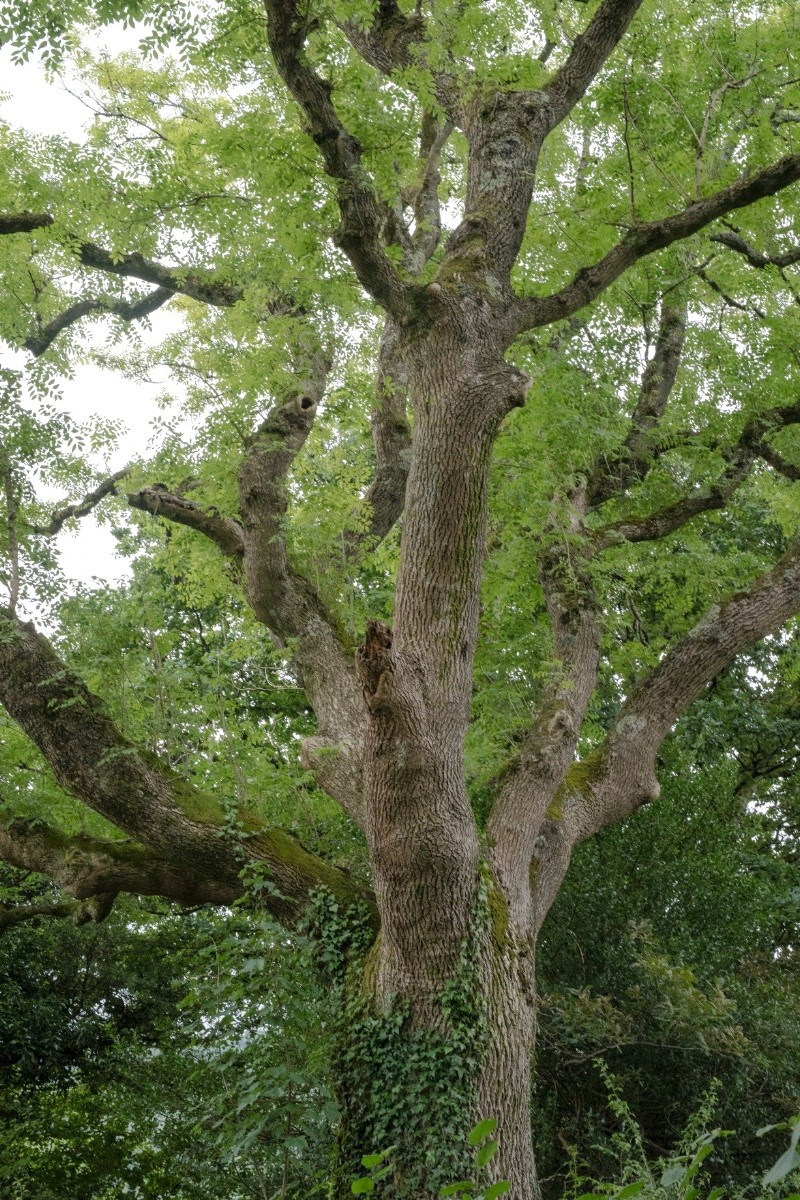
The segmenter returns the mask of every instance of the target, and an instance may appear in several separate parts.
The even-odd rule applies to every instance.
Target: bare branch
[[[731,231],[725,231],[716,234],[712,234],[710,240],[737,252],[745,257],[751,266],[760,269],[772,265],[782,269],[800,263],[800,248],[794,248],[780,254],[770,255],[759,252],[751,246],[740,236],[736,233]]]
[[[56,535],[61,529],[67,520],[74,518],[80,518],[90,513],[107,495],[117,495],[116,484],[130,473],[130,468],[126,467],[110,476],[78,503],[65,506],[52,512],[50,520],[47,525],[29,525],[30,531],[38,535],[50,537]]]
[[[116,301],[109,298],[84,299],[71,306],[58,315],[39,331],[38,335],[29,337],[24,344],[25,348],[38,358],[46,351],[61,332],[86,316],[95,313],[103,313],[115,315],[127,322],[137,320],[149,315],[170,300],[174,294],[174,290],[164,287],[160,287],[136,302]]]
[[[615,495],[623,492],[646,475],[653,460],[656,448],[654,437],[667,406],[676,378],[684,341],[686,325],[686,304],[675,305],[665,300],[662,305],[655,351],[643,374],[639,397],[631,418],[629,430],[619,450],[615,453],[598,459],[587,486],[587,502],[590,510],[597,507]]]
[[[727,306],[745,312],[749,312],[763,320],[767,314],[756,304],[749,305],[740,301],[729,295],[717,281],[710,277],[703,267],[697,267],[695,273],[712,291],[719,295]]]
[[[800,179],[800,154],[792,154],[752,176],[739,179],[727,187],[671,216],[632,227],[618,244],[603,258],[591,266],[582,268],[567,286],[550,296],[520,299],[517,308],[517,327],[519,332],[551,323],[569,316],[594,300],[638,260],[697,232],[727,212],[747,206],[759,200],[773,195]]]
[[[49,213],[33,213],[25,211],[17,214],[0,214],[0,235],[5,235],[30,232],[36,229],[51,226],[54,218]]]
[[[195,503],[173,494],[161,484],[153,484],[127,496],[128,502],[133,508],[167,520],[181,524],[203,534],[212,540],[226,556],[240,560],[244,552],[244,535],[241,525],[231,518],[221,516],[214,512],[208,512]]]
[[[304,50],[310,24],[300,14],[295,0],[265,0],[270,48],[280,75],[306,117],[310,134],[320,151],[328,174],[339,182],[338,197],[341,221],[336,237],[337,245],[347,254],[362,285],[388,311],[399,317],[405,307],[406,287],[385,252],[382,233],[392,214],[379,199],[364,170],[359,141],[345,129],[331,100],[332,86],[308,65]]]
[[[551,113],[551,129],[560,123],[581,99],[625,33],[642,0],[603,0],[586,29],[576,40],[567,60],[543,90],[548,99]]]

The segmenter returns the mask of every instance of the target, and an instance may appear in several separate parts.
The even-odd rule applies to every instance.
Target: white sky
[[[63,406],[77,421],[84,422],[97,414],[121,420],[127,428],[109,468],[116,471],[131,459],[145,453],[152,434],[152,421],[159,411],[155,401],[162,386],[129,381],[114,373],[92,364],[77,367],[73,380],[63,381]],[[83,105],[60,86],[57,80],[49,84],[41,61],[33,59],[21,66],[12,65],[10,48],[4,45],[0,50],[0,118],[16,128],[22,128],[37,134],[61,134],[80,141],[91,115]],[[64,570],[72,578],[90,585],[95,578],[110,581],[124,579],[129,573],[127,561],[116,556],[114,539],[109,531],[90,516],[82,519],[77,532],[60,534],[59,545]],[[136,45],[139,35],[118,25],[108,28],[96,45],[115,53]],[[16,354],[0,344],[0,363],[21,368],[28,359],[25,353]],[[156,313],[153,318],[154,333],[163,337],[170,315]],[[102,325],[98,325],[98,345],[102,344]]]

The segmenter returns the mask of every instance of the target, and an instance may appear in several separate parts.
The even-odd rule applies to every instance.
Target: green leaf
[[[614,1194],[613,1200],[625,1200],[629,1197],[635,1196],[644,1189],[646,1185],[646,1181],[638,1181],[624,1187],[618,1192]]]
[[[359,1195],[374,1192],[375,1184],[371,1177],[365,1176],[354,1180],[351,1186],[351,1190],[352,1194]]]
[[[475,1158],[476,1164],[479,1168],[483,1168],[492,1159],[498,1148],[498,1144],[497,1140],[493,1139],[484,1144],[476,1153]]]
[[[471,1194],[474,1184],[468,1180],[461,1180],[440,1189],[439,1196],[451,1196],[466,1192]]]
[[[496,1200],[496,1198],[504,1194],[510,1190],[510,1183],[506,1180],[501,1180],[490,1186],[484,1193],[484,1200]]]
[[[669,1187],[682,1180],[686,1177],[687,1170],[684,1165],[675,1165],[668,1168],[663,1172],[660,1182],[662,1187]]]
[[[467,1138],[469,1145],[474,1147],[494,1132],[497,1126],[497,1120],[493,1118],[487,1118],[475,1125],[468,1134]]]

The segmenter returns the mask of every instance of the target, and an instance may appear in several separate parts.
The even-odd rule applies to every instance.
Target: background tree
[[[47,408],[35,421],[7,375],[3,435],[8,602],[0,645],[0,697],[9,717],[36,748],[59,790],[109,823],[126,838],[16,819],[0,833],[0,851],[11,864],[42,872],[103,915],[119,892],[156,895],[185,905],[233,903],[256,868],[263,905],[277,920],[314,929],[342,1010],[333,1068],[342,1112],[338,1182],[345,1194],[364,1145],[395,1141],[394,1192],[431,1195],[454,1164],[441,1152],[477,1114],[498,1116],[504,1136],[494,1166],[521,1199],[537,1195],[528,1112],[536,1001],[533,949],[576,847],[658,797],[657,754],[674,723],[738,654],[784,627],[800,606],[793,483],[798,479],[793,214],[790,186],[799,178],[795,10],[787,3],[737,8],[615,0],[529,9],[334,5],[318,10],[271,0],[263,8],[16,8],[4,25],[24,52],[42,43],[55,55],[76,21],[145,17],[155,61],[83,62],[99,118],[88,146],[29,147],[10,134],[3,162],[4,337],[31,352],[31,381],[46,396],[87,316],[108,314],[128,325],[170,302],[185,311],[182,332],[127,361],[134,374],[165,361],[186,384],[194,434],[171,430],[157,459],[125,482],[128,506],[175,528],[162,562],[188,614],[229,590],[247,598],[229,635],[244,655],[259,642],[252,616],[285,652],[284,682],[301,687],[315,722],[300,761],[367,838],[369,880],[303,845],[253,801],[225,705],[211,708],[206,737],[187,738],[160,685],[166,648],[158,612],[142,604],[153,673],[149,740],[122,708],[121,688],[96,685],[19,614],[52,579],[50,538],[119,488],[119,473],[87,487],[78,455],[53,468],[54,445],[79,446]],[[34,499],[37,471],[73,493],[50,515]],[[31,803],[30,787],[14,780],[8,804]],[[220,663],[238,697],[237,670],[226,653]],[[221,753],[231,764],[226,780],[208,767]],[[372,406],[373,453],[361,426]]]

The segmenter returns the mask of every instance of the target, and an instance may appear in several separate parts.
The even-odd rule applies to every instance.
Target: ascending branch
[[[618,244],[603,258],[591,266],[582,268],[567,286],[550,296],[525,298],[518,301],[516,316],[518,333],[568,317],[595,299],[638,260],[697,232],[727,212],[747,206],[759,200],[773,195],[800,179],[800,154],[792,154],[752,176],[739,179],[727,187],[669,217],[633,226]]]
[[[625,33],[642,0],[603,0],[583,34],[578,37],[567,60],[544,90],[549,102],[551,113],[551,129],[560,123],[580,100]]]
[[[600,645],[600,611],[592,580],[577,544],[586,511],[585,491],[577,490],[567,500],[567,529],[550,529],[550,543],[543,552],[540,576],[554,637],[555,663],[532,724],[515,761],[504,774],[487,823],[487,838],[493,846],[492,863],[507,886],[512,917],[522,927],[529,927],[531,894],[527,886],[528,870],[541,824],[573,759],[585,714],[596,686]]]
[[[391,210],[380,200],[363,167],[359,142],[343,125],[331,100],[332,86],[309,66],[305,54],[305,44],[309,31],[309,19],[302,17],[295,0],[265,0],[270,48],[280,75],[305,115],[310,134],[320,150],[327,174],[338,181],[338,198],[341,221],[335,240],[349,258],[359,280],[368,292],[393,315],[400,316],[405,308],[406,287],[385,252],[383,232],[392,219]]]
[[[403,511],[407,478],[411,452],[411,433],[407,415],[408,385],[407,373],[399,351],[398,329],[392,318],[387,318],[381,339],[376,384],[376,405],[372,414],[372,429],[376,460],[375,476],[364,497],[365,525],[349,539],[348,550],[354,550],[365,541],[372,546],[382,540],[393,527]]]
[[[315,888],[326,886],[343,904],[370,903],[369,894],[341,871],[306,851],[286,830],[267,828],[249,814],[229,811],[221,801],[199,789],[127,741],[119,734],[102,702],[61,662],[46,639],[8,611],[0,611],[0,703],[39,749],[60,785],[157,856],[153,870],[170,868],[180,877],[229,897],[241,892],[240,872],[247,863],[259,863],[267,871],[275,890],[264,891],[264,903],[279,920],[292,923],[301,914]]]
[[[76,504],[67,505],[52,512],[50,520],[47,525],[28,525],[29,531],[42,536],[55,536],[61,529],[67,520],[74,518],[80,518],[88,514],[107,496],[116,494],[116,484],[129,474],[130,468],[123,468],[107,478],[94,490]]]
[[[602,768],[594,770],[592,784],[570,798],[571,819],[578,840],[585,839],[606,825],[624,818],[659,792],[655,777],[655,761],[660,744],[680,716],[700,694],[705,686],[742,650],[779,629],[782,624],[800,611],[800,538],[796,538],[775,567],[725,603],[713,606],[701,621],[666,656],[655,670],[637,687],[626,702],[595,757]]]
[[[252,437],[239,472],[239,491],[244,541],[244,561],[247,595],[256,617],[283,641],[293,641],[292,657],[301,683],[314,709],[319,727],[319,736],[305,741],[304,762],[315,770],[320,785],[330,792],[359,824],[362,819],[361,768],[366,715],[352,657],[315,590],[289,560],[284,537],[284,522],[288,507],[287,473],[310,432],[324,388],[328,363],[320,356],[311,354],[311,368],[289,401],[275,406]]]
[[[639,395],[626,436],[619,449],[598,458],[587,485],[587,506],[592,510],[646,476],[658,448],[653,438],[666,409],[675,380],[683,346],[686,326],[686,305],[675,305],[665,301],[662,306],[655,351],[644,372]]]

